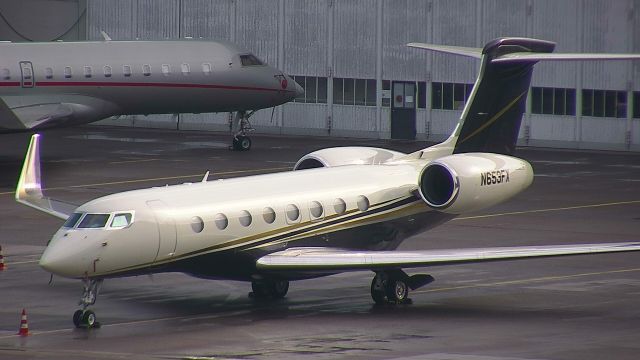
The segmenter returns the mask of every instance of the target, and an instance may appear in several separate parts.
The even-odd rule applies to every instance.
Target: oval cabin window
[[[274,222],[276,218],[276,215],[274,209],[270,207],[265,207],[263,210],[263,218],[266,223],[270,224]]]
[[[289,204],[286,208],[286,214],[289,221],[296,221],[298,220],[300,216],[300,212],[298,207],[297,206],[293,204]]]
[[[214,221],[216,225],[216,226],[219,230],[223,230],[227,228],[228,224],[228,220],[227,216],[221,213],[220,213],[216,215]]]
[[[311,216],[315,219],[321,218],[323,215],[323,208],[321,203],[317,201],[312,201],[310,204],[309,209]]]
[[[248,212],[249,211],[243,210],[240,215],[239,217],[239,221],[242,226],[247,227],[252,224],[252,217],[250,213]]]
[[[359,209],[359,210],[364,211],[368,210],[368,209],[370,205],[368,198],[366,196],[360,195],[357,199],[357,205]]]
[[[191,228],[195,233],[199,233],[203,231],[204,227],[204,223],[202,219],[198,216],[194,216],[191,220]]]
[[[344,200],[340,198],[336,198],[338,199],[335,199],[334,204],[333,203],[335,213],[339,215],[345,213],[346,209],[346,204]]]

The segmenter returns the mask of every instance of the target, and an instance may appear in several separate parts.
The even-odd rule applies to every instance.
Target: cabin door
[[[35,84],[33,69],[32,63],[29,61],[21,61],[19,63],[21,71],[21,84],[22,88],[33,88]]]
[[[158,229],[159,238],[158,251],[155,260],[156,262],[168,259],[174,256],[175,254],[177,243],[177,235],[176,231],[175,220],[171,215],[168,208],[165,203],[159,200],[151,200],[147,202],[147,206],[153,211]]]
[[[405,82],[395,81],[392,86],[392,96],[391,121],[391,139],[404,139],[415,140],[416,134],[416,87],[414,82]]]

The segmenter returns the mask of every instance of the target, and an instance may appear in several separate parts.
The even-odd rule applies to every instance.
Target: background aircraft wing
[[[605,243],[570,245],[507,247],[478,248],[416,251],[363,251],[329,248],[314,248],[310,247],[290,248],[286,250],[269,254],[257,259],[257,269],[278,272],[291,271],[315,273],[328,273],[361,270],[377,270],[471,263],[557,256],[578,255],[634,251],[640,251],[640,242],[626,242],[622,243]]]
[[[77,205],[72,204],[48,198],[44,196],[41,186],[40,171],[39,140],[39,133],[32,136],[15,194],[16,201],[62,219],[67,219],[69,215],[73,213]]]

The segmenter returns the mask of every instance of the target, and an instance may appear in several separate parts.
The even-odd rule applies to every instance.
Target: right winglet
[[[26,155],[25,160],[17,186],[15,194],[16,201],[59,218],[66,219],[72,213],[76,206],[74,205],[55,200],[45,197],[42,191],[40,171],[39,134],[34,134],[31,138],[29,147]]]

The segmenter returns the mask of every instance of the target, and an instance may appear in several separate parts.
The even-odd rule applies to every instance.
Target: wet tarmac
[[[0,272],[0,359],[376,359],[479,360],[532,359],[639,359],[640,347],[640,253],[615,254],[438,267],[409,271],[433,274],[437,281],[411,294],[413,305],[375,307],[369,293],[372,272],[357,272],[292,283],[286,300],[260,303],[247,297],[250,286],[242,282],[201,280],[177,273],[106,280],[95,307],[102,328],[88,330],[74,329],[71,318],[81,293],[81,282],[55,277],[49,286],[50,275],[38,267],[37,260],[49,238],[62,223],[57,219],[13,202],[13,193],[29,138],[28,134],[0,135],[0,243],[7,268]],[[41,140],[42,176],[49,195],[78,204],[100,196],[131,189],[197,181],[210,169],[212,179],[288,170],[304,154],[323,147],[353,145],[387,147],[407,152],[427,146],[417,142],[267,136],[253,135],[253,149],[248,152],[228,151],[229,137],[225,134],[142,129],[83,127],[46,132]],[[531,161],[537,176],[532,187],[508,202],[477,214],[469,214],[404,242],[401,249],[423,249],[630,241],[640,241],[640,155],[625,153],[531,149],[522,148],[517,155]],[[17,337],[22,308],[26,308],[31,336]]]

